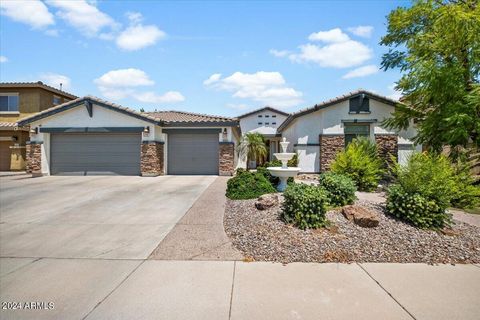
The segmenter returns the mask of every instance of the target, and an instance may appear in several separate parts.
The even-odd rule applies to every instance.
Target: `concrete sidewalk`
[[[214,260],[221,261],[242,260],[243,256],[239,251],[234,248],[230,240],[224,230],[223,221],[226,199],[225,195],[226,185],[229,177],[218,177],[202,194],[200,197],[151,254],[150,259],[165,260]]]
[[[480,312],[478,297],[480,290],[480,266],[470,265],[447,265],[433,266],[422,264],[322,264],[296,263],[285,265],[270,263],[248,263],[236,261],[173,261],[139,260],[75,259],[45,259],[1,258],[0,301],[5,302],[54,302],[54,308],[49,310],[0,310],[0,318],[5,319],[370,319],[406,319],[431,320],[477,319]]]

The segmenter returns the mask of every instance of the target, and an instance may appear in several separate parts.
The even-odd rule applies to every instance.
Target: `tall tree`
[[[388,31],[381,41],[382,45],[389,47],[388,53],[384,54],[381,67],[385,70],[396,68],[402,72],[402,76],[395,87],[404,94],[401,103],[397,106],[394,116],[383,123],[388,127],[405,130],[413,121],[419,130],[414,142],[427,145],[431,149],[439,151],[445,146],[450,146],[454,150],[460,150],[466,147],[480,147],[480,87],[479,83],[480,61],[480,0],[418,0],[409,8],[400,7],[392,11],[388,17]]]
[[[267,150],[264,137],[258,133],[246,133],[242,138],[238,147],[238,153],[243,156],[246,156],[247,164],[247,171],[248,167],[249,160],[256,160],[256,161],[264,159],[267,155]]]

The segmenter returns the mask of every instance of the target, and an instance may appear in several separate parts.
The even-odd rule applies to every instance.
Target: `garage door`
[[[218,133],[205,133],[201,131],[194,132],[192,129],[192,132],[173,133],[168,133],[168,145],[167,158],[168,174],[189,175],[218,175],[219,169],[219,163],[218,152],[219,144]]]
[[[141,133],[132,134],[92,133],[84,133],[80,134],[51,134],[51,174],[82,175],[100,175],[107,174],[130,175],[140,175],[140,165]]]

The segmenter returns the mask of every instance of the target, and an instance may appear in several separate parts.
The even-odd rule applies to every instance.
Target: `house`
[[[245,114],[238,116],[240,127],[242,134],[249,133],[259,133],[263,135],[266,142],[268,154],[267,159],[270,161],[274,159],[273,154],[279,151],[279,143],[281,139],[281,135],[277,131],[278,127],[286,120],[289,114],[280,110],[268,106],[263,108],[255,110]],[[239,166],[244,167],[246,163],[244,158],[239,160]],[[255,168],[256,166],[255,160],[249,164],[249,168]]]
[[[26,142],[29,139],[28,126],[16,126],[16,122],[24,118],[41,111],[71,100],[78,98],[69,93],[57,89],[40,82],[19,83],[15,82],[13,83],[0,83],[0,171],[21,170],[25,170]]]
[[[237,159],[234,147],[240,137],[238,119],[177,111],[140,112],[91,96],[86,96],[62,104],[28,117],[18,122],[18,127],[30,126],[30,140],[27,146],[28,171],[35,175],[82,175],[111,174],[153,176],[168,174],[191,174],[232,175]]]
[[[390,130],[382,126],[382,121],[390,117],[398,101],[364,90],[358,90],[321,103],[307,109],[292,114],[278,127],[278,132],[292,144],[288,148],[298,153],[299,161],[299,166],[303,172],[322,172],[328,170],[337,153],[344,149],[355,137],[363,136],[369,138],[377,144],[380,155],[388,160],[392,154],[402,165],[415,149],[421,150],[421,146],[415,146],[411,140],[415,136],[416,132],[413,124],[408,130],[399,132]]]

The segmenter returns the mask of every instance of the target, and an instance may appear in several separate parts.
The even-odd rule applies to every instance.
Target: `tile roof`
[[[280,132],[284,129],[295,119],[299,117],[316,111],[333,105],[338,103],[349,99],[352,97],[362,94],[364,94],[373,99],[383,102],[392,106],[395,106],[399,101],[377,94],[363,89],[359,89],[345,94],[325,101],[315,105],[309,108],[303,109],[291,114],[278,128],[278,132]]]
[[[0,122],[0,127],[11,127],[13,128],[17,126],[18,125],[14,122]]]
[[[0,88],[8,88],[12,87],[17,88],[42,88],[48,91],[62,95],[67,97],[71,99],[75,99],[78,97],[72,94],[45,84],[43,82],[39,81],[37,82],[0,82]]]
[[[145,112],[141,114],[148,115],[166,123],[213,123],[220,122],[218,123],[229,122],[234,122],[238,120],[234,118],[218,116],[180,111],[157,111],[153,112]]]

